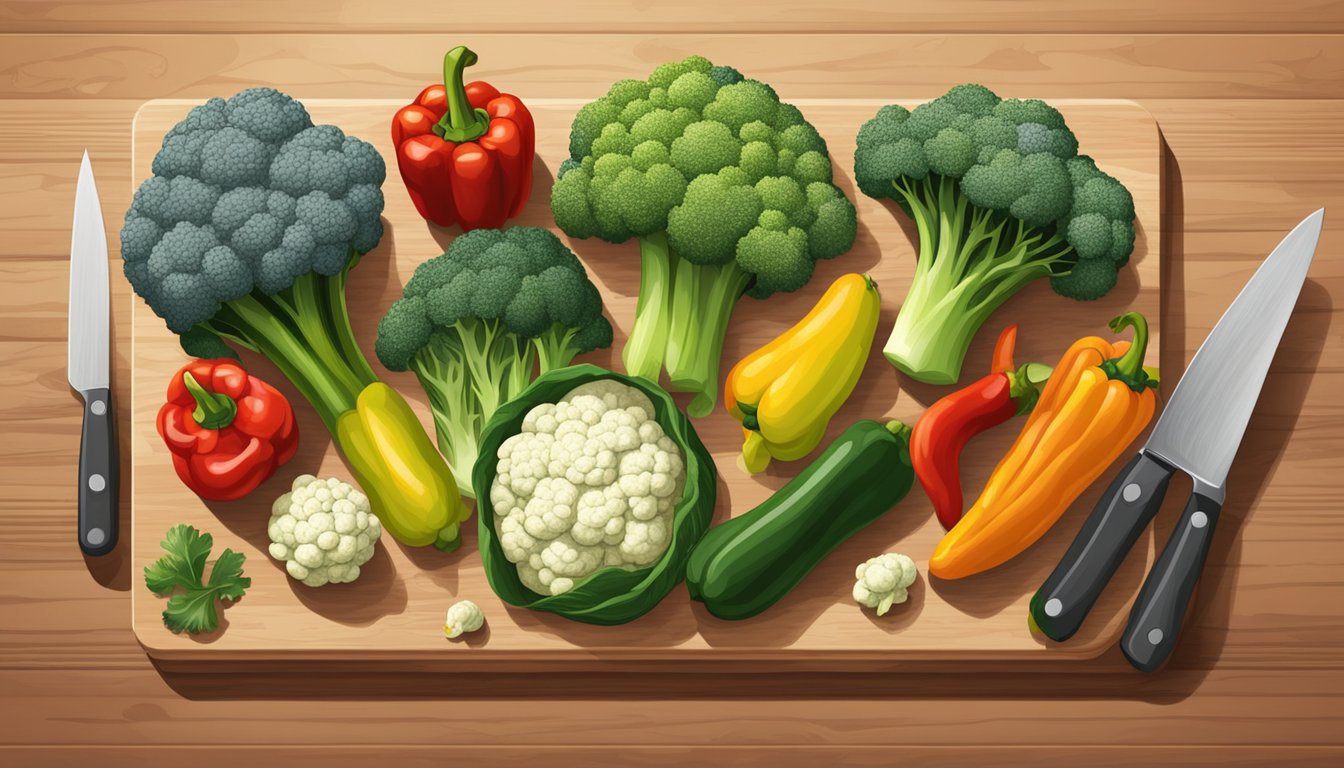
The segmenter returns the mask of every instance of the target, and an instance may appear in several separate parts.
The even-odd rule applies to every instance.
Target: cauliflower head
[[[875,608],[878,616],[885,615],[893,604],[904,603],[908,598],[908,589],[917,579],[917,569],[913,560],[904,554],[886,553],[869,559],[856,568],[855,574],[857,581],[853,589],[853,597],[862,606]]]
[[[663,555],[672,540],[673,513],[685,487],[685,465],[681,449],[656,421],[653,404],[644,393],[619,381],[599,380],[574,388],[556,403],[541,403],[526,414],[520,432],[502,443],[490,492],[495,528],[506,558],[517,565],[521,583],[541,595],[560,595],[600,568],[609,567],[634,570],[651,565]]]
[[[312,475],[302,475],[294,480],[291,491],[280,496],[273,505],[268,527],[269,555],[285,563],[288,574],[308,586],[317,587],[330,583],[354,582],[360,576],[360,567],[372,558],[381,532],[380,522],[372,512],[367,496],[349,484],[336,478],[320,479]]]
[[[453,639],[467,633],[475,632],[484,626],[484,615],[482,610],[475,602],[468,600],[461,600],[450,606],[446,614],[444,628],[445,637]]]

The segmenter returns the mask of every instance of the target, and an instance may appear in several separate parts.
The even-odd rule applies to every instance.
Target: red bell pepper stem
[[[476,54],[464,46],[459,46],[449,51],[445,56],[443,65],[445,98],[448,109],[433,129],[434,133],[452,143],[461,143],[475,140],[488,131],[490,118],[485,109],[472,108],[464,84],[464,69],[478,62]]]
[[[195,422],[205,429],[220,430],[232,424],[237,414],[237,405],[233,399],[221,393],[209,392],[201,386],[189,371],[184,371],[183,382],[187,390],[196,402],[196,408],[192,415]]]

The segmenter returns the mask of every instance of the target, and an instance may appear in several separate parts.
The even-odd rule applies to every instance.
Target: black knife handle
[[[1043,634],[1055,641],[1064,641],[1076,632],[1138,537],[1160,508],[1174,469],[1140,452],[1117,476],[1099,500],[1059,564],[1030,601],[1030,617]]]
[[[111,552],[117,543],[118,523],[119,461],[114,425],[115,412],[108,388],[81,391],[85,402],[79,464],[78,521],[79,546],[84,553],[91,556],[100,556]]]
[[[1199,492],[1198,487],[1189,500],[1175,530],[1146,579],[1121,640],[1121,648],[1125,656],[1136,669],[1145,672],[1155,671],[1167,659],[1176,644],[1189,602],[1203,569],[1221,508],[1221,502]]]

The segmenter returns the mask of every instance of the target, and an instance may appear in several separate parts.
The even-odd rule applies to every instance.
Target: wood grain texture
[[[513,92],[572,98],[595,98],[619,78],[644,77],[656,64],[694,54],[737,66],[749,75],[769,82],[787,99],[834,97],[839,77],[849,98],[937,97],[953,83],[982,81],[1002,95],[1047,98],[1344,98],[1344,36],[1315,32],[1291,35],[957,34],[666,34],[644,33],[471,34],[469,42],[480,58],[471,76],[507,84]],[[415,93],[438,76],[445,45],[453,44],[441,31],[398,34],[256,34],[249,32],[224,35],[23,35],[6,37],[0,49],[0,83],[31,97],[87,99],[153,97],[206,98],[256,84],[280,84],[299,98],[386,98]]]
[[[632,0],[591,0],[581,3],[479,3],[467,9],[447,4],[403,5],[345,0],[317,3],[312,0],[79,0],[70,3],[47,0],[6,0],[0,3],[0,21],[6,31],[27,33],[138,32],[208,33],[269,32],[304,33],[341,31],[356,28],[371,32],[447,31],[466,26],[474,33],[495,32],[514,34],[586,31],[645,32],[652,30],[753,33],[999,33],[1003,32],[1104,33],[1303,33],[1344,32],[1339,0],[1286,0],[1275,5],[1276,13],[1268,19],[1263,4],[1252,0],[1202,0],[1179,3],[1151,0],[1072,2],[1068,0],[1028,0],[1012,3],[1012,13],[1004,13],[1004,3],[993,0],[945,0],[935,3],[905,0],[877,4],[860,0],[845,0],[822,5],[800,1],[742,0],[730,3],[695,0],[673,3],[649,3]],[[519,14],[519,5],[531,6]]]
[[[1147,678],[1132,674],[1118,653],[1068,665],[890,664],[870,674],[456,676],[366,670],[346,664],[192,673],[150,665],[128,626],[132,577],[128,544],[102,560],[84,560],[74,545],[72,480],[78,440],[78,404],[63,376],[69,215],[80,150],[91,148],[110,225],[131,198],[130,120],[147,98],[224,96],[241,87],[270,83],[306,97],[408,98],[427,80],[444,41],[430,34],[378,35],[355,2],[305,21],[301,3],[274,4],[295,14],[292,33],[260,35],[269,16],[240,32],[142,35],[195,5],[227,19],[228,5],[42,2],[0,5],[52,18],[44,35],[17,34],[21,20],[0,23],[0,351],[0,646],[0,762],[9,765],[140,765],[178,759],[203,764],[429,764],[460,755],[480,764],[682,765],[687,763],[887,765],[906,758],[934,765],[1092,764],[1338,766],[1344,759],[1344,580],[1344,523],[1338,501],[1344,486],[1344,374],[1338,355],[1344,348],[1344,217],[1329,214],[1317,257],[1232,473],[1235,490],[1180,647],[1165,671]],[[553,97],[592,97],[612,79],[676,53],[712,49],[754,66],[767,64],[785,96],[888,98],[897,93],[934,95],[953,82],[978,78],[1016,96],[1135,98],[1157,118],[1164,137],[1164,369],[1180,370],[1258,261],[1294,222],[1319,205],[1344,211],[1344,93],[1340,85],[1343,14],[1338,3],[1169,3],[1144,34],[1130,5],[1073,4],[1083,34],[1067,33],[1029,3],[986,3],[971,34],[847,35],[780,34],[780,53],[744,46],[747,34],[710,35],[681,21],[635,35],[573,35],[619,25],[641,9],[561,35],[489,36],[484,41],[514,58],[488,67],[488,75],[522,91]],[[116,387],[130,387],[128,291],[114,281]],[[69,8],[90,13],[115,7],[68,36]],[[562,71],[548,75],[538,58],[565,51]],[[470,18],[453,16],[454,29],[478,46]],[[873,2],[865,26],[889,7]],[[544,18],[541,5],[514,18]],[[1163,540],[1174,517],[1156,526]]]
[[[1092,493],[1028,555],[984,577],[954,582],[919,581],[909,602],[883,621],[857,609],[850,596],[854,565],[883,550],[909,552],[924,571],[928,556],[944,532],[919,492],[838,549],[771,611],[749,620],[731,623],[712,618],[679,587],[650,614],[624,627],[594,627],[505,605],[489,590],[470,524],[462,550],[450,556],[397,546],[388,535],[356,584],[313,590],[294,584],[266,554],[269,504],[297,473],[349,476],[310,408],[298,408],[302,442],[298,459],[242,503],[203,505],[177,479],[154,425],[165,381],[186,361],[175,338],[142,302],[132,301],[132,468],[133,573],[159,558],[163,531],[182,521],[212,532],[217,545],[247,554],[253,580],[245,611],[227,611],[227,625],[209,636],[185,637],[165,632],[161,622],[162,600],[133,589],[132,610],[137,637],[154,659],[217,661],[312,657],[428,661],[458,669],[500,669],[552,660],[552,671],[583,664],[662,660],[680,671],[692,663],[743,670],[747,665],[864,669],[874,661],[949,658],[1093,657],[1113,644],[1154,553],[1150,536],[1142,539],[1078,635],[1067,644],[1050,644],[1026,630],[1026,603],[1059,558],[1102,488]],[[1151,115],[1131,102],[1060,102],[1059,107],[1100,165],[1133,192],[1139,236],[1119,286],[1102,300],[1080,304],[1053,296],[1047,284],[1032,285],[989,322],[994,328],[1011,318],[1020,325],[1019,359],[1055,361],[1085,326],[1104,334],[1106,321],[1130,307],[1154,318],[1148,364],[1159,363],[1161,242],[1148,233],[1160,230],[1160,140]],[[887,332],[914,273],[915,251],[893,207],[859,195],[851,183],[852,137],[882,104],[825,100],[796,102],[828,142],[839,185],[859,208],[859,235],[850,253],[820,265],[806,288],[762,302],[742,301],[729,328],[717,390],[732,363],[769,341],[806,313],[836,276],[857,270],[871,274],[884,294],[882,332]],[[419,264],[437,253],[459,232],[424,225],[394,179],[388,186],[384,243],[364,257],[348,288],[355,331],[371,360],[375,325]],[[718,520],[747,512],[799,471],[806,461],[779,464],[755,479],[735,466],[741,446],[741,427],[721,408],[692,423],[718,464]],[[621,370],[618,354],[632,321],[640,271],[636,246],[565,239],[587,265],[615,329],[613,348],[585,355],[582,360]],[[883,359],[875,343],[858,387],[831,422],[823,446],[858,418],[900,418],[909,423],[944,390],[900,378]],[[582,103],[525,97],[538,127],[534,195],[516,224],[552,227],[548,192],[553,171],[568,154],[569,126]],[[307,105],[315,123],[337,121],[349,134],[368,138],[395,169],[387,125],[399,102],[311,101]],[[133,140],[134,178],[145,179],[163,136],[196,102],[150,102],[137,113]],[[456,599],[472,599],[486,611],[489,633],[460,644],[443,642],[442,613]],[[977,488],[1016,435],[1011,427],[978,439],[963,456],[963,478]],[[382,378],[406,395],[431,431],[433,423],[413,374],[388,375]],[[982,377],[995,332],[976,338],[962,376],[966,383]],[[249,357],[249,370],[278,385],[284,379],[273,368]]]

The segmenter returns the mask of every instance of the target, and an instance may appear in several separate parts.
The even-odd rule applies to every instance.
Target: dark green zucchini
[[[836,547],[888,511],[906,495],[915,479],[908,447],[910,428],[896,421],[885,424],[863,419],[847,429],[809,466],[755,509],[711,529],[693,549],[687,567],[687,583],[691,597],[704,603],[711,614],[724,619],[745,619],[768,609],[792,589]]]

